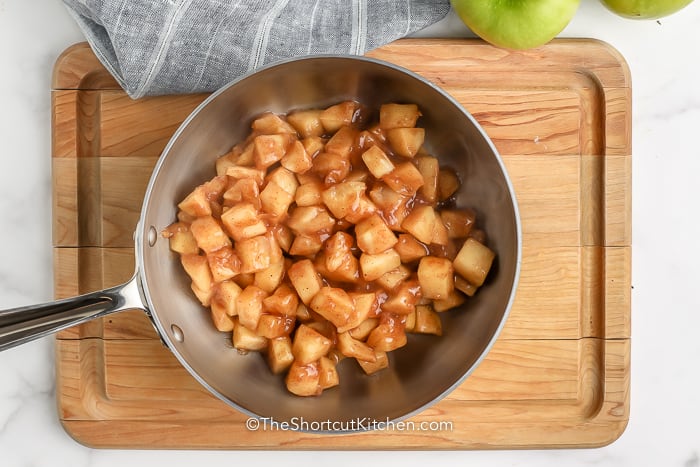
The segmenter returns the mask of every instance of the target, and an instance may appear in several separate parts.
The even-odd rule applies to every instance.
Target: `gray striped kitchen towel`
[[[148,95],[213,91],[235,78],[263,66],[285,58],[317,54],[334,53],[359,55],[421,29],[443,18],[450,9],[449,0],[272,0],[266,1],[244,0],[63,0],[69,11],[81,28],[96,55],[131,97],[137,98]]]

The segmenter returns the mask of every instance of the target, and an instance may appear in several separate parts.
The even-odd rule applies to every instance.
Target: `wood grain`
[[[233,410],[201,388],[159,343],[80,339],[59,341],[59,388],[63,403],[59,407],[62,424],[77,438],[88,445],[106,447],[232,448],[390,448],[478,448],[575,447],[598,446],[611,442],[621,434],[628,420],[629,372],[622,369],[629,367],[629,340],[556,340],[502,341],[496,345],[482,366],[459,388],[442,401],[409,420],[417,426],[424,422],[451,423],[451,429],[442,431],[397,430],[348,436],[316,435],[276,430],[250,431],[245,428],[246,416]],[[168,428],[168,436],[157,438],[150,430]],[[547,372],[554,360],[551,371],[558,376],[556,386]],[[575,364],[563,362],[567,354]]]
[[[523,229],[522,274],[512,312],[496,344],[473,374],[442,401],[410,419],[409,423],[450,422],[452,428],[435,431],[393,429],[357,435],[314,435],[279,430],[247,431],[246,417],[225,405],[200,386],[162,345],[144,312],[127,311],[60,332],[56,345],[58,415],[67,431],[80,442],[94,447],[260,449],[482,449],[602,446],[621,435],[629,418],[631,207],[631,125],[629,72],[620,54],[603,42],[584,40],[558,40],[538,49],[522,52],[505,51],[475,40],[405,39],[372,51],[370,55],[408,68],[439,84],[476,117],[501,153],[518,197]],[[133,234],[146,184],[157,158],[177,126],[206,95],[192,95],[129,99],[84,43],[63,52],[54,69],[52,99],[53,236],[56,297],[68,297],[128,281],[134,270]]]

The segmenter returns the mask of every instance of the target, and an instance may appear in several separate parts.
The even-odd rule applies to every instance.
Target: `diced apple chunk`
[[[407,344],[407,339],[404,327],[397,319],[392,318],[385,321],[380,319],[380,324],[372,330],[367,338],[367,345],[376,351],[382,351],[387,352],[402,347]]]
[[[298,206],[308,206],[319,205],[322,203],[321,194],[324,190],[324,185],[319,181],[313,181],[299,185],[295,194],[295,201]]]
[[[359,262],[357,258],[351,254],[348,254],[342,264],[338,268],[331,272],[327,267],[327,255],[325,251],[321,251],[315,258],[314,265],[319,273],[328,281],[351,283],[357,283],[360,277],[359,270]]]
[[[207,259],[212,275],[214,282],[220,282],[234,277],[240,273],[241,269],[241,262],[234,250],[230,246],[226,246],[210,253],[206,255]]]
[[[233,281],[242,288],[244,288],[250,285],[253,285],[255,277],[255,273],[241,273],[236,276],[231,280]]]
[[[376,283],[386,290],[391,291],[397,287],[405,280],[411,275],[411,271],[405,266],[402,263],[399,267],[393,270],[386,273],[376,280]]]
[[[217,175],[226,175],[226,170],[232,166],[237,165],[237,159],[240,153],[236,153],[235,154],[233,150],[228,153],[217,158],[215,163],[216,171]]]
[[[416,309],[414,308],[412,312],[405,316],[405,325],[404,323],[405,332],[409,333],[410,332],[414,332],[416,316]]]
[[[268,345],[268,339],[258,335],[253,331],[242,325],[238,318],[234,318],[234,325],[232,337],[233,347],[240,350],[259,351],[266,349]]]
[[[431,256],[425,256],[420,261],[417,272],[418,280],[420,284],[423,296],[430,299],[445,299],[454,291],[454,270],[452,262],[448,259]]]
[[[320,118],[323,111],[319,109],[311,109],[307,110],[301,110],[292,112],[287,115],[287,120],[296,130],[302,138],[313,136],[322,136],[324,132],[324,128]]]
[[[284,252],[288,252],[290,248],[293,241],[293,235],[290,229],[284,224],[278,224],[271,226],[269,232],[271,232],[277,244]]]
[[[331,133],[338,131],[343,126],[350,125],[353,121],[358,105],[356,102],[350,101],[346,101],[327,108],[320,115],[320,119],[326,132]]]
[[[336,221],[323,206],[298,206],[292,212],[287,222],[290,229],[297,235],[306,235],[313,236],[323,234],[331,233],[335,225]]]
[[[331,213],[338,219],[342,219],[355,208],[356,209],[360,199],[365,196],[366,184],[363,182],[343,182],[332,185],[321,193],[321,197],[323,202]]]
[[[305,173],[312,167],[313,161],[311,155],[308,154],[304,146],[300,141],[296,140],[287,149],[287,151],[280,161],[281,165],[287,169],[295,173]]]
[[[395,166],[384,152],[376,145],[371,147],[362,154],[362,159],[370,172],[375,178],[380,179],[394,170]]]
[[[266,268],[260,271],[255,272],[254,286],[255,285],[268,293],[273,293],[280,285],[284,276],[285,270],[285,262],[283,261],[277,261],[271,264]]]
[[[320,152],[314,159],[313,166],[310,171],[323,179],[326,184],[340,183],[347,177],[350,172],[351,166],[349,159],[330,152]]]
[[[365,343],[355,339],[347,332],[338,333],[337,338],[337,347],[340,352],[347,357],[353,357],[363,361],[376,362],[377,358],[373,349]]]
[[[234,326],[234,318],[226,314],[224,309],[215,306],[211,306],[211,317],[215,327],[218,331],[223,332],[228,332],[233,330]]]
[[[441,169],[438,175],[438,181],[437,185],[438,195],[438,200],[443,201],[447,200],[459,190],[461,183],[455,172],[450,169]]]
[[[442,221],[441,216],[436,214],[432,240],[431,243],[436,245],[447,246],[449,245],[449,234],[446,227]]]
[[[303,303],[308,305],[313,297],[320,291],[323,284],[320,276],[317,272],[312,262],[308,259],[304,259],[293,264],[289,269],[287,274],[293,286]]]
[[[254,332],[256,331],[260,317],[263,312],[263,299],[268,295],[265,291],[253,285],[250,285],[243,289],[236,298],[236,308],[239,320],[241,325]]]
[[[292,353],[292,343],[289,336],[283,336],[269,340],[267,358],[268,365],[274,374],[280,374],[289,368],[294,360],[294,357]]]
[[[229,235],[237,242],[246,239],[265,234],[267,230],[266,226],[259,217],[259,213],[253,204],[247,203],[241,203],[231,207],[221,215],[221,220]]]
[[[424,205],[413,209],[409,215],[403,221],[402,226],[407,232],[413,235],[416,239],[425,244],[429,244],[432,242],[434,233],[436,214],[432,206],[428,205]]]
[[[313,159],[323,148],[325,144],[325,140],[320,137],[307,137],[301,141],[304,148],[309,156]]]
[[[406,162],[396,166],[394,170],[381,179],[393,190],[400,194],[410,196],[416,193],[424,184],[423,177],[416,167],[412,162]]]
[[[337,372],[335,363],[330,359],[326,357],[321,357],[318,362],[319,368],[319,384],[322,389],[327,389],[335,386],[339,384],[339,377]]]
[[[223,195],[224,205],[229,206],[234,206],[242,202],[252,204],[256,209],[260,209],[260,201],[259,199],[260,193],[258,184],[253,179],[241,179],[235,181],[227,191]]]
[[[440,216],[447,230],[449,238],[465,238],[469,236],[474,225],[476,216],[475,211],[468,209],[463,210],[443,210],[440,212]]]
[[[379,254],[394,246],[398,241],[394,234],[381,217],[377,214],[372,215],[355,226],[355,231],[358,247],[364,252],[370,254]]]
[[[296,175],[291,171],[283,167],[278,167],[270,173],[266,180],[269,183],[275,183],[286,192],[294,198],[297,189],[299,185]]]
[[[417,260],[427,255],[428,255],[428,249],[414,237],[410,234],[399,234],[397,243],[394,248],[400,256],[402,263],[409,263]]]
[[[357,133],[351,126],[343,126],[328,140],[325,146],[325,152],[334,154],[344,159],[348,159],[354,147],[357,137]]]
[[[183,201],[178,204],[178,208],[191,216],[196,217],[211,215],[212,213],[210,204],[203,186],[198,186],[189,194],[186,197]]]
[[[236,242],[236,252],[241,262],[241,273],[255,273],[267,269],[271,263],[271,247],[269,237],[261,235],[256,237],[246,239]]]
[[[295,317],[299,304],[298,295],[287,285],[282,283],[273,293],[273,294],[263,299],[263,308],[265,312],[271,313],[283,316],[291,317]]]
[[[408,280],[401,283],[390,295],[381,306],[382,310],[399,315],[407,315],[412,312],[422,295],[422,292],[418,282],[415,280]]]
[[[426,334],[442,335],[442,327],[440,318],[430,305],[417,305],[416,310],[415,324],[412,332]]]
[[[371,200],[367,197],[365,193],[361,193],[360,195],[349,209],[343,220],[352,224],[356,224],[367,218],[376,212],[377,212],[377,208]],[[361,182],[352,182],[356,184]]]
[[[301,324],[297,329],[294,336],[292,351],[296,361],[303,365],[316,361],[327,354],[333,343],[327,338],[307,325]]]
[[[284,336],[289,335],[293,329],[296,320],[292,317],[263,313],[260,317],[256,331],[258,335],[271,339]]]
[[[371,331],[379,324],[379,319],[375,318],[368,318],[363,321],[360,325],[348,331],[351,337],[361,341],[366,339]]]
[[[379,306],[376,294],[372,292],[366,293],[353,293],[349,294],[352,304],[352,308],[345,324],[341,326],[337,326],[337,332],[344,332],[349,331],[357,327],[368,318],[372,314],[373,316]]]
[[[237,156],[235,160],[235,165],[245,167],[252,167],[254,164],[254,145],[251,141]],[[224,173],[228,173],[227,169]]]
[[[254,140],[254,155],[255,167],[258,169],[266,169],[282,159],[286,153],[286,148],[289,143],[289,139],[286,135],[278,134],[272,135],[263,135],[257,136]]]
[[[366,281],[372,281],[378,279],[384,274],[397,268],[401,263],[398,253],[392,248],[377,254],[371,254],[363,253],[361,256],[359,261],[363,279]]]
[[[368,208],[372,210],[373,206],[365,194],[366,186],[364,182],[353,181],[355,182],[344,182],[333,185],[321,193],[322,200],[334,216],[339,219],[348,217],[352,214]],[[370,203],[364,206],[361,203]]]
[[[247,179],[251,179],[255,181],[259,185],[257,186],[262,186],[264,179],[265,173],[263,170],[247,167],[237,165],[227,168],[226,175],[236,180]]]
[[[455,288],[470,297],[476,293],[477,288],[459,275],[455,275]]]
[[[375,317],[379,314],[380,310],[379,293],[375,292],[351,292],[350,295],[353,301],[355,309],[354,321],[353,325],[357,326],[367,319]]]
[[[324,244],[325,252],[325,266],[330,271],[335,271],[348,261],[348,256],[352,256],[352,252],[351,249],[354,243],[354,239],[350,234],[343,232],[337,232],[329,238],[328,238]]]
[[[309,305],[311,309],[329,321],[339,329],[345,328],[351,320],[354,314],[354,303],[351,297],[344,290],[339,288],[326,286],[321,288],[311,300]]]
[[[299,303],[297,307],[296,314],[297,321],[306,323],[311,321],[312,319],[311,311],[309,309],[304,303]]]
[[[387,138],[391,146],[398,155],[408,158],[412,158],[416,155],[423,144],[425,136],[425,130],[422,128],[395,128],[387,130]]]
[[[437,200],[437,195],[438,175],[440,171],[439,162],[436,157],[426,156],[419,156],[414,159],[415,165],[422,176],[424,184],[417,192],[427,201],[434,204]]]
[[[460,292],[454,289],[447,297],[439,299],[433,300],[433,307],[436,312],[443,312],[457,307],[461,305],[466,302],[466,297]]]
[[[202,185],[207,198],[211,200],[218,198],[225,190],[228,184],[228,177],[225,175],[218,175],[213,178]]]
[[[463,245],[453,263],[455,271],[470,283],[477,287],[482,285],[491,267],[495,254],[492,250],[472,238],[468,238]]]
[[[387,353],[383,351],[375,351],[375,362],[365,361],[361,359],[356,359],[358,363],[365,373],[365,374],[370,375],[375,373],[383,369],[388,367],[389,362]]]
[[[299,396],[315,396],[321,393],[322,389],[320,385],[320,377],[318,363],[314,362],[304,365],[294,361],[290,367],[285,380],[287,389],[292,393]]]
[[[390,103],[388,104],[383,104],[380,108],[380,120],[379,124],[382,129],[405,128],[415,127],[417,121],[421,114],[416,104],[402,104]]]
[[[194,285],[201,290],[205,292],[211,290],[213,281],[210,269],[206,257],[193,254],[186,254],[181,256],[181,262],[185,271],[190,277]]]
[[[260,199],[263,211],[268,213],[276,217],[280,217],[286,214],[294,199],[294,195],[289,193],[274,182],[268,182],[266,186],[260,194]]]
[[[195,296],[204,307],[209,307],[211,304],[211,300],[213,296],[214,292],[213,287],[205,290],[198,287],[193,281],[191,284],[191,289]]]
[[[196,254],[199,252],[199,248],[195,239],[191,231],[181,223],[182,227],[177,229],[169,238],[169,246],[172,251],[182,254]]]
[[[288,254],[295,256],[301,256],[312,257],[322,249],[323,243],[319,236],[314,236],[298,235],[294,238]]]
[[[223,281],[217,284],[211,302],[212,310],[216,309],[225,313],[230,316],[237,316],[236,299],[242,291],[241,287],[233,281],[228,281]]]
[[[408,204],[412,197],[399,194],[383,183],[378,183],[369,191],[369,196],[381,212],[387,224],[392,231],[403,232],[401,225],[410,212]]]
[[[281,117],[271,112],[266,112],[252,122],[251,128],[261,134],[269,135],[282,134],[296,134],[296,130],[288,123],[284,121]]]

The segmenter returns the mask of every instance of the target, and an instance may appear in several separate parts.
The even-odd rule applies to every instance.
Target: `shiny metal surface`
[[[145,294],[156,324],[165,341],[186,368],[218,397],[247,414],[279,420],[350,421],[365,417],[375,421],[397,420],[418,412],[456,387],[480,362],[504,324],[512,302],[519,273],[521,253],[521,231],[515,196],[497,151],[473,118],[454,99],[416,75],[384,62],[358,57],[314,57],[279,63],[233,83],[211,96],[184,122],[164,151],[149,185],[137,237],[137,257],[146,281]],[[443,337],[411,335],[407,346],[390,353],[390,368],[368,377],[350,358],[338,365],[341,385],[314,398],[300,398],[287,392],[282,377],[272,375],[260,353],[240,354],[231,348],[230,335],[217,332],[190,291],[189,282],[165,239],[160,238],[151,247],[145,234],[152,225],[158,232],[175,220],[176,204],[197,185],[214,176],[214,160],[248,135],[252,119],[264,111],[287,112],[293,109],[323,107],[351,98],[374,109],[387,102],[408,102],[418,104],[423,114],[418,123],[426,128],[426,146],[444,165],[454,167],[464,180],[457,204],[476,208],[480,225],[487,231],[490,246],[498,253],[494,269],[486,285],[462,309],[442,313]]]
[[[0,351],[10,348],[87,321],[120,311],[137,308],[145,309],[139,288],[140,277],[136,274],[130,281],[124,284],[111,288],[57,301],[36,305],[20,307],[0,311]]]
[[[362,57],[325,57],[296,59],[268,67],[228,85],[205,100],[178,129],[159,160],[149,183],[135,237],[137,272],[129,282],[117,287],[51,303],[0,311],[0,350],[120,310],[139,308],[149,313],[162,339],[187,370],[216,396],[244,413],[277,421],[336,422],[365,421],[384,422],[406,418],[442,398],[465,379],[485,356],[503,326],[512,304],[521,266],[521,226],[514,192],[497,151],[475,120],[450,96],[415,74],[386,63]],[[248,135],[252,118],[266,111],[285,113],[295,109],[324,107],[350,98],[374,109],[387,102],[416,103],[423,113],[418,125],[426,128],[426,149],[440,159],[441,165],[453,167],[464,181],[456,200],[460,206],[476,208],[479,225],[488,233],[488,244],[497,254],[493,269],[483,288],[460,309],[442,313],[443,337],[410,335],[407,346],[390,353],[390,368],[368,377],[349,358],[339,364],[340,386],[326,391],[319,397],[301,398],[287,392],[282,377],[272,375],[260,353],[241,354],[232,348],[230,334],[218,332],[190,290],[189,281],[167,240],[156,234],[176,220],[176,204],[197,185],[215,175],[214,160]]]

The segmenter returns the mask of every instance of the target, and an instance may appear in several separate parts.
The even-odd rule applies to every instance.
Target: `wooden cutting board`
[[[60,420],[73,438],[89,446],[117,448],[318,449],[459,449],[593,447],[611,443],[623,433],[629,417],[630,349],[631,176],[631,90],[629,71],[622,57],[607,44],[590,40],[558,40],[540,48],[524,52],[503,51],[476,40],[404,39],[374,51],[369,55],[399,64],[428,78],[458,99],[481,123],[502,154],[517,194],[523,225],[522,275],[513,310],[495,346],[471,377],[445,399],[409,420],[413,425],[354,435],[315,435],[272,429],[248,430],[245,417],[208,394],[163,346],[142,312],[124,312],[61,332],[56,341],[57,395]],[[131,100],[103,68],[85,43],[68,48],[59,58],[54,69],[52,100],[53,237],[56,298],[66,297],[126,282],[134,269],[133,233],[151,169],[174,130],[205,95],[165,96]]]

